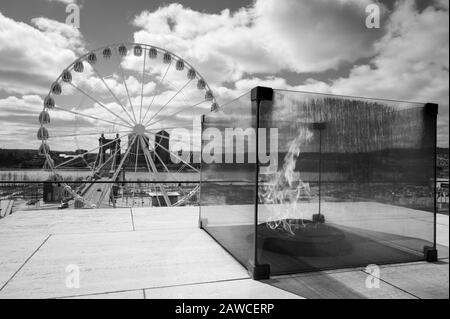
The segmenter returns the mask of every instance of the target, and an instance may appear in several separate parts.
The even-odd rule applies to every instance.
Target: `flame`
[[[282,169],[274,173],[272,177],[262,188],[259,194],[261,202],[267,206],[271,213],[271,216],[267,218],[266,226],[271,230],[284,231],[294,237],[296,231],[305,226],[303,219],[303,212],[296,207],[298,202],[301,197],[311,198],[311,193],[309,183],[303,182],[300,177],[300,172],[295,172],[296,164],[301,152],[301,146],[312,139],[313,133],[308,129],[303,127],[298,130],[297,137],[288,144],[288,152],[284,158]]]

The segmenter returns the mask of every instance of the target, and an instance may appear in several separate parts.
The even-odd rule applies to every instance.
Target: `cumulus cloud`
[[[402,1],[391,15],[387,27],[387,33],[375,44],[377,55],[367,64],[357,66],[352,69],[348,77],[336,79],[329,84],[318,82],[313,83],[313,89],[320,92],[364,96],[422,102],[434,102],[440,104],[438,143],[448,147],[449,125],[449,19],[448,5],[444,10],[430,6],[418,14],[413,1]]]
[[[134,35],[134,41],[160,46],[180,55],[195,66],[211,85],[221,104],[259,85],[295,90],[440,103],[439,127],[439,143],[448,146],[449,55],[448,26],[448,0],[435,0],[433,5],[419,11],[412,1],[399,0],[390,13],[382,4],[382,29],[367,29],[364,24],[366,16],[365,8],[370,0],[319,0],[315,1],[283,0],[256,0],[252,6],[232,12],[225,10],[217,14],[200,12],[175,4],[161,7],[153,12],[145,11],[137,15],[132,22],[137,29]],[[0,108],[14,120],[23,115],[16,110],[29,110],[30,121],[20,117],[34,129],[38,111],[42,109],[42,99],[35,94],[46,94],[50,84],[65,67],[85,51],[84,39],[78,30],[64,24],[44,18],[33,19],[30,24],[17,22],[0,14],[0,86],[4,92],[17,95],[0,101]],[[92,91],[109,107],[116,112],[122,110],[87,64],[82,82],[73,81]],[[141,79],[141,66],[135,57],[127,57],[123,64],[133,104],[140,105]],[[165,69],[153,64],[144,87],[143,105],[151,104],[152,92],[162,78]],[[185,73],[170,73],[172,83],[166,83],[153,112],[166,102],[186,80]],[[126,104],[127,95],[120,76],[116,72],[105,80],[117,96]],[[285,71],[303,78],[306,72],[311,77],[299,84],[288,83]],[[173,102],[175,110],[196,99],[189,96],[179,96]],[[316,80],[330,69],[338,70],[336,79]],[[85,111],[96,116],[99,108],[93,108],[94,104],[88,100]],[[183,119],[182,114],[164,119],[174,124]],[[343,64],[354,65],[345,75],[339,71]],[[87,119],[84,128],[92,127],[93,122]],[[66,123],[61,114],[60,123]],[[52,0],[63,2],[71,0]]]
[[[169,48],[192,60],[213,84],[214,90],[220,101],[224,102],[236,97],[258,85],[295,90],[422,102],[435,102],[440,104],[438,141],[440,145],[448,145],[449,83],[449,24],[448,1],[437,1],[420,12],[413,1],[399,1],[390,13],[383,7],[384,17],[381,30],[377,32],[362,27],[365,2],[341,1],[281,1],[257,0],[253,7],[242,9],[232,14],[227,10],[215,15],[197,12],[175,4],[150,12],[144,12],[133,21],[141,29],[135,33],[135,41],[151,43]],[[355,65],[347,76],[321,81],[311,78],[298,85],[290,85],[283,76],[282,70],[299,73],[306,72],[318,72],[338,67],[342,61],[353,62],[363,57],[369,57],[367,63]]]
[[[42,100],[40,96],[36,95],[25,95],[19,98],[14,96],[8,97],[0,100],[0,139],[3,143],[0,147],[21,148],[30,148],[30,138],[34,138],[38,127],[38,117],[39,113],[42,109]]]
[[[76,29],[68,25],[46,18],[36,18],[31,21],[31,25],[13,20],[0,13],[0,56],[0,87],[8,93],[28,94],[35,93],[43,94],[48,91],[49,85],[69,63],[76,59],[77,55],[84,51],[84,42],[81,33]]]
[[[133,20],[133,24],[140,29],[134,35],[135,41],[154,44],[181,53],[184,57],[200,67],[210,81],[221,82],[239,80],[243,74],[262,73],[276,73],[283,70],[299,72],[319,72],[337,68],[344,62],[351,63],[361,58],[371,56],[374,52],[373,42],[383,34],[378,30],[365,28],[365,8],[369,1],[351,0],[340,1],[320,0],[316,1],[274,0],[257,0],[253,7],[243,8],[233,13],[225,9],[219,14],[202,13],[186,8],[179,4],[172,4],[152,12],[144,11]]]

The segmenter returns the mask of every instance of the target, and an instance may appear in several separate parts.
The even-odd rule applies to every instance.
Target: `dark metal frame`
[[[253,279],[258,280],[266,279],[270,278],[270,265],[266,264],[260,264],[258,261],[258,223],[259,201],[259,169],[260,165],[259,160],[259,139],[260,117],[260,110],[261,102],[265,101],[269,102],[273,102],[273,89],[271,88],[258,86],[251,90],[251,103],[253,104],[256,114],[256,123],[255,127],[256,131],[256,139],[255,143],[256,151],[255,188],[255,196],[254,203],[255,207],[254,212],[254,221],[253,254],[253,263],[249,267],[249,271],[251,274]]]
[[[432,143],[434,158],[433,156],[434,164],[434,174],[433,187],[434,205],[433,238],[433,247],[427,247],[429,246],[424,247],[424,257],[426,261],[430,262],[434,262],[438,261],[437,240],[437,187],[436,183],[437,179],[437,122],[438,108],[438,104],[430,103],[426,103],[424,109],[426,117],[426,121],[430,121],[430,125],[432,126],[433,135],[433,139]]]

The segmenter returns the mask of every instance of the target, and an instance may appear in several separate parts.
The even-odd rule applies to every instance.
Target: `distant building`
[[[145,167],[147,166],[146,161],[145,155],[143,149],[148,150],[149,150],[149,138],[146,136],[142,136],[145,145],[141,145],[141,142],[138,143],[139,140],[134,138],[137,136],[133,134],[131,134],[128,138],[130,144],[133,139],[135,139],[135,142],[131,145],[131,147],[130,152],[127,161],[127,167],[132,168],[136,167],[136,156],[137,158],[137,166],[140,167],[144,166]]]
[[[96,160],[96,167],[103,165],[107,161],[109,157],[114,156],[114,158],[106,166],[113,169],[119,165],[121,157],[121,152],[120,147],[121,141],[119,138],[119,134],[116,134],[116,139],[109,139],[105,138],[104,134],[102,133],[99,139],[99,151]]]
[[[169,142],[170,136],[168,132],[164,130],[163,130],[156,133],[155,142],[155,154],[156,152],[155,161],[157,163],[161,163],[161,161],[166,164],[170,163],[170,154],[169,149],[170,151],[170,146]]]

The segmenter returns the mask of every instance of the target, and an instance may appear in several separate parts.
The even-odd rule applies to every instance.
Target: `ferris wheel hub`
[[[133,133],[136,135],[140,136],[144,136],[145,134],[145,126],[141,124],[136,124],[133,129]]]

